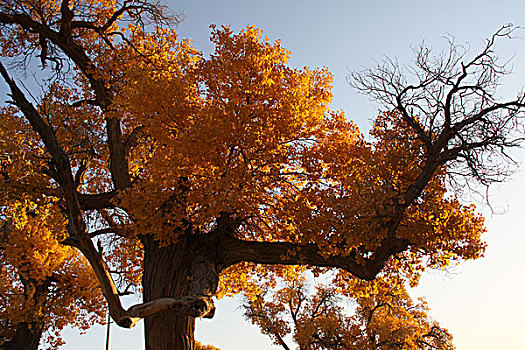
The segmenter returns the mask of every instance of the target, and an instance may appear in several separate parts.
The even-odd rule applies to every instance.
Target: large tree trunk
[[[9,350],[38,350],[39,345],[43,330],[43,324],[36,322],[22,322],[18,324],[15,333],[12,339],[8,342],[2,345],[2,349]]]
[[[206,264],[199,263],[204,255],[209,254],[193,236],[183,236],[177,244],[162,246],[151,237],[144,237],[144,251],[143,290],[144,302],[152,301],[156,299],[168,297],[177,299],[191,295],[196,295],[195,283],[202,279],[198,275],[202,274],[202,267]],[[146,350],[194,350],[194,335],[195,321],[193,317],[183,316],[167,311],[145,319],[145,336]],[[211,277],[213,293],[216,291],[218,279],[215,269],[206,267],[204,274]],[[196,294],[208,294],[205,290]]]

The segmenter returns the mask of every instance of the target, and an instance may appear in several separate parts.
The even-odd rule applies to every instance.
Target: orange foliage
[[[195,349],[198,350],[220,350],[220,349],[214,346],[210,345],[203,344],[198,341],[196,341],[195,344]]]
[[[105,307],[96,278],[83,257],[75,249],[60,244],[65,237],[65,222],[61,213],[56,211],[56,207],[52,206],[54,200],[45,200],[38,204],[28,199],[18,201],[10,199],[10,206],[0,211],[1,220],[0,259],[1,264],[0,301],[0,338],[2,342],[9,340],[13,334],[17,324],[23,322],[35,322],[44,328],[44,342],[51,350],[56,348],[63,343],[59,333],[67,324],[85,330],[97,322],[102,322],[105,314]]]
[[[453,350],[452,336],[436,322],[429,318],[427,305],[422,299],[415,303],[410,297],[402,284],[396,284],[390,279],[379,279],[373,282],[361,282],[348,289],[353,294],[344,296],[335,286],[317,284],[314,290],[308,286],[304,275],[291,280],[281,280],[281,287],[271,292],[266,290],[253,300],[247,300],[244,306],[246,318],[258,326],[264,334],[270,335],[274,343],[286,349],[292,349],[284,338],[290,334],[300,350],[328,349],[353,350],[385,350],[389,349],[416,350]]]
[[[96,278],[85,260],[75,249],[60,244],[67,236],[66,222],[56,197],[39,193],[40,189],[50,185],[38,168],[44,163],[40,157],[43,153],[42,147],[35,138],[28,126],[10,106],[0,111],[3,123],[0,134],[0,261],[2,278],[0,278],[0,341],[4,342],[10,339],[18,323],[23,322],[36,322],[44,326],[45,342],[51,348],[56,348],[63,343],[58,333],[67,325],[75,326],[85,330],[96,322],[102,322],[105,312],[105,307]]]
[[[129,129],[140,125],[144,138],[134,150],[130,162],[132,176],[141,180],[121,196],[122,204],[132,216],[139,232],[152,234],[166,242],[175,242],[182,226],[190,226],[196,231],[209,232],[219,214],[233,212],[244,221],[237,237],[261,241],[315,242],[330,255],[343,254],[356,246],[374,250],[387,233],[384,228],[402,194],[415,179],[424,160],[422,146],[398,116],[389,114],[380,115],[367,143],[355,125],[347,121],[342,113],[328,111],[332,76],[325,70],[292,69],[286,66],[288,52],[279,45],[262,38],[260,30],[249,27],[237,35],[226,27],[213,30],[212,39],[217,49],[209,59],[203,59],[187,41],[177,41],[176,35],[139,34],[143,52],[151,52],[152,62],[136,57],[125,60],[130,67],[122,88],[126,93],[118,95],[115,101],[119,113]],[[478,257],[485,247],[478,237],[484,231],[483,220],[474,211],[446,193],[443,168],[423,193],[417,204],[410,207],[397,234],[397,238],[406,238],[423,249],[425,256],[432,255],[432,264],[444,266],[449,260]],[[178,203],[165,207],[171,198],[179,198]]]
[[[76,251],[61,244],[66,239],[82,239],[96,232],[104,246],[100,254],[109,265],[122,271],[123,284],[139,285],[144,237],[152,237],[164,246],[175,245],[182,237],[235,239],[263,243],[289,242],[294,249],[273,257],[272,267],[245,262],[231,266],[214,266],[222,273],[220,289],[211,291],[219,296],[243,293],[266,312],[283,313],[282,307],[256,298],[280,276],[290,280],[304,269],[280,266],[293,255],[301,265],[311,265],[300,249],[314,245],[317,249],[312,256],[324,266],[348,268],[343,262],[350,257],[363,266],[391,241],[404,243],[376,265],[388,275],[415,282],[425,267],[443,267],[463,259],[473,259],[482,255],[485,247],[479,236],[485,231],[483,220],[472,206],[462,205],[445,187],[446,166],[439,166],[411,203],[404,202],[426,164],[426,150],[413,129],[394,113],[379,114],[369,140],[339,111],[330,111],[332,75],[325,69],[293,68],[288,65],[289,52],[278,42],[271,42],[254,26],[235,33],[228,27],[212,28],[211,40],[216,50],[206,58],[187,40],[180,40],[173,29],[158,27],[148,32],[136,18],[111,22],[118,3],[107,0],[83,0],[70,2],[76,21],[68,46],[52,45],[66,53],[64,57],[44,50],[55,38],[44,39],[23,26],[11,25],[10,17],[1,17],[0,44],[2,57],[17,61],[39,50],[43,64],[70,57],[76,68],[46,83],[35,107],[60,149],[53,151],[43,141],[43,133],[30,126],[22,108],[6,107],[1,110],[0,143],[0,185],[3,252],[2,288],[13,296],[12,304],[1,308],[2,317],[24,321],[27,307],[58,330],[69,322],[86,328],[95,318],[80,316],[101,314],[102,303],[91,273]],[[374,307],[384,320],[406,311],[407,320],[419,318],[409,310],[418,310],[426,321],[425,307],[412,305],[399,283],[394,297],[378,282],[378,291],[356,299],[361,319]],[[314,330],[347,323],[346,333],[365,329],[379,339],[389,339],[395,332],[374,318],[365,324],[358,318],[340,320],[342,310],[334,306],[320,320],[305,321],[295,340],[300,344],[307,344]],[[38,283],[52,277],[56,287],[51,293],[55,301],[39,309],[32,304],[16,310],[11,306],[22,297],[20,277]],[[60,34],[60,1],[7,0],[6,6],[25,11],[30,19],[43,19]],[[430,323],[398,326],[413,340],[422,338],[415,330],[427,328]],[[111,198],[95,210],[80,200],[100,194]],[[118,119],[123,138],[109,144],[109,123]],[[124,149],[124,166],[116,167],[116,145]],[[228,232],[217,232],[221,219],[232,218]],[[280,302],[291,299],[284,289],[276,294]],[[333,293],[333,289],[320,289],[309,305],[325,293]],[[58,163],[57,154],[65,155],[69,164]],[[376,307],[386,300],[392,305],[392,309]],[[273,325],[261,327],[266,332],[276,334]],[[66,177],[74,183],[74,189],[64,186]],[[71,307],[78,304],[83,311],[77,315]],[[277,326],[285,333],[291,331],[283,324]],[[341,277],[350,286],[358,288],[354,282]],[[78,292],[66,298],[65,290]],[[81,214],[71,214],[76,207]],[[344,333],[341,337],[358,337]]]

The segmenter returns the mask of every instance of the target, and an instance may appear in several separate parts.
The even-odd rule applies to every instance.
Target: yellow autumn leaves
[[[264,289],[253,298],[246,298],[243,306],[245,317],[260,328],[261,332],[271,337],[275,344],[292,348],[291,339],[297,344],[300,350],[328,349],[341,350],[387,350],[393,348],[407,350],[436,349],[441,350],[453,350],[452,335],[429,317],[427,304],[422,300],[412,301],[400,279],[391,278],[379,278],[371,283],[352,279],[339,284],[327,274],[320,279],[328,283],[323,284],[311,276],[302,274],[291,278],[281,279],[277,288],[272,290]]]
[[[113,113],[124,120],[126,130],[140,129],[141,137],[130,158],[130,169],[136,181],[132,189],[121,194],[122,204],[134,219],[138,232],[151,234],[166,242],[174,242],[183,230],[189,228],[204,234],[214,227],[215,218],[223,212],[233,213],[244,222],[237,234],[246,239],[271,241],[316,242],[329,255],[345,254],[357,246],[373,252],[387,235],[386,229],[398,205],[403,203],[402,195],[416,179],[424,163],[424,145],[418,141],[408,126],[396,114],[384,113],[377,118],[368,141],[342,113],[329,110],[332,76],[325,70],[293,69],[287,66],[288,53],[278,42],[272,43],[256,28],[250,27],[236,34],[228,27],[212,28],[211,38],[216,50],[206,59],[187,41],[179,40],[173,32],[147,34],[131,27],[145,58],[123,47],[112,59],[125,59],[126,65],[122,66],[121,92],[116,95]],[[397,237],[411,241],[419,265],[424,256],[432,255],[432,265],[444,266],[451,260],[478,257],[484,248],[479,235],[484,232],[483,221],[472,208],[462,206],[458,200],[447,195],[444,180],[446,169],[442,169],[433,179],[418,202],[409,208],[397,233]]]

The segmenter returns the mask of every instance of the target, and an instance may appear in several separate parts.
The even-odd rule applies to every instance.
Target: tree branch
[[[117,195],[118,194],[116,190],[113,190],[108,192],[96,194],[89,194],[77,193],[78,200],[81,210],[90,210],[107,209],[115,207],[115,205],[113,202]]]
[[[213,318],[215,309],[213,301],[210,297],[194,296],[188,296],[180,299],[168,298],[162,298],[146,303],[134,305],[128,309],[127,314],[131,319],[138,318],[143,318],[150,317],[161,312],[168,311],[197,318],[198,317]]]
[[[262,242],[241,240],[233,237],[223,237],[220,242],[219,255],[218,259],[224,268],[243,261],[261,264],[304,265],[341,268],[349,272],[355,276],[364,280],[373,280],[382,269],[387,260],[392,256],[405,250],[409,244],[406,240],[386,239],[374,253],[370,258],[358,258],[355,253],[347,256],[331,256],[326,254],[315,244],[308,244],[304,245],[285,242]]]

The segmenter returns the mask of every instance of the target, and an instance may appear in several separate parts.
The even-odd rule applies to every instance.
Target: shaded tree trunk
[[[182,236],[177,244],[163,246],[151,237],[144,237],[143,288],[144,302],[148,302],[156,299],[168,297],[177,299],[186,296],[200,294],[196,292],[195,284],[202,280],[198,275],[212,276],[210,280],[217,280],[211,287],[212,293],[216,291],[218,279],[215,269],[206,267],[204,273],[202,270],[203,264],[199,263],[204,255],[210,258],[210,253],[202,243],[193,236]],[[146,350],[194,350],[194,340],[195,318],[181,315],[166,311],[145,319],[145,336]],[[207,294],[205,290],[201,294]]]
[[[12,339],[8,342],[2,345],[2,349],[7,350],[38,350],[38,348],[43,331],[43,324],[36,322],[22,322],[17,325],[15,333]]]

